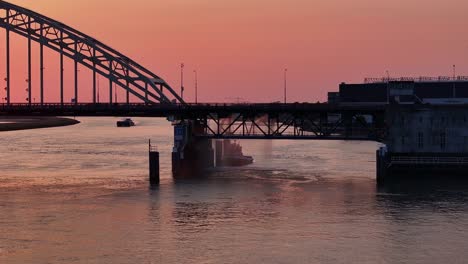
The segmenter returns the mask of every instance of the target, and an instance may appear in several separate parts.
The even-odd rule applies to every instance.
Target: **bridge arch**
[[[78,103],[77,65],[81,64],[93,71],[93,102],[96,103],[96,75],[98,74],[107,78],[110,83],[110,103],[112,103],[112,84],[114,83],[127,91],[127,102],[129,102],[129,95],[131,94],[148,104],[165,103],[163,104],[178,103],[184,104],[184,100],[160,77],[123,54],[103,43],[85,34],[62,23],[25,8],[0,0],[0,26],[6,30],[7,66],[7,73],[6,102],[10,104],[10,31],[28,39],[29,54],[28,52],[29,77],[31,73],[31,40],[40,44],[41,84],[41,105],[44,101],[43,72],[43,46],[60,53],[61,69],[61,101],[63,105],[63,57],[67,57],[75,61],[75,103]],[[29,87],[29,103],[31,103],[31,87]]]

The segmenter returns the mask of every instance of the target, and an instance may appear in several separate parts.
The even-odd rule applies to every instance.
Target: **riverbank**
[[[0,132],[7,131],[34,129],[66,126],[73,125],[80,123],[79,121],[72,119],[68,118],[56,117],[0,117]]]

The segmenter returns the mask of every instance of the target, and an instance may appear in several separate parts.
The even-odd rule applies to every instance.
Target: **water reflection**
[[[468,183],[430,182],[425,180],[409,184],[396,183],[377,188],[375,180],[375,151],[377,144],[369,142],[316,141],[283,141],[264,143],[255,140],[243,145],[245,153],[255,156],[256,163],[245,168],[215,170],[201,179],[173,181],[170,171],[170,155],[172,148],[172,130],[165,120],[149,119],[136,119],[138,126],[129,130],[115,130],[115,119],[84,118],[79,126],[2,134],[1,142],[8,150],[0,153],[0,263],[295,263],[463,263],[468,256],[465,251],[468,238]],[[148,187],[147,140],[151,137],[161,152],[161,184],[157,187]]]
[[[432,211],[437,210],[444,210],[444,208],[450,208],[451,211],[464,210],[468,209],[468,180],[460,178],[446,177],[433,177],[429,178],[419,177],[417,178],[409,179],[393,182],[389,182],[383,185],[379,185],[378,190],[377,199],[383,206],[392,207],[403,209],[407,208]]]

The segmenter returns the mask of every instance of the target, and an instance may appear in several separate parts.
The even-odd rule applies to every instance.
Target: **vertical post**
[[[93,72],[93,104],[97,103],[96,102],[96,66],[94,63]]]
[[[93,50],[93,104],[96,104],[96,61],[95,63],[96,57],[96,52],[94,48]]]
[[[126,84],[127,88],[126,97],[126,102],[128,106],[130,103],[130,99],[129,86],[129,82],[127,79]]]
[[[40,40],[40,102],[42,106],[44,103],[44,47],[42,42],[43,38],[43,24],[41,24],[40,27],[40,35],[41,33]]]
[[[60,34],[60,101],[62,107],[64,103],[64,65],[63,46],[63,31],[61,31]]]
[[[391,103],[390,102],[390,75],[388,69],[386,72],[387,75],[386,90],[387,104]]]
[[[376,151],[376,172],[377,184],[382,185],[385,181],[388,175],[390,177],[389,172],[388,164],[389,154],[383,149],[385,148],[381,148]]]
[[[77,105],[78,101],[78,60],[78,48],[77,41],[75,41],[74,47],[75,51],[74,68],[74,91],[75,89],[74,96],[74,104]]]
[[[31,28],[30,21],[30,17],[28,17],[28,104],[31,105],[32,103],[32,88],[32,79],[31,81],[32,76],[31,72],[32,70],[32,66],[31,57],[32,53],[31,48],[32,42],[31,44],[31,39],[30,26]]]
[[[98,74],[97,79],[97,96],[96,100],[97,98],[97,102],[99,105],[100,101],[100,78]]]
[[[148,83],[145,83],[145,104],[148,104]]]
[[[113,102],[112,98],[113,96],[113,88],[112,90],[113,83],[111,79],[109,77],[109,102],[111,106]]]
[[[151,140],[149,140],[149,157],[150,183],[152,185],[158,185],[160,181],[160,175],[159,152],[158,152],[153,148],[151,144]]]
[[[10,105],[11,100],[10,91],[10,76],[11,78],[10,73],[10,34],[9,25],[7,25],[6,34],[6,69],[7,75],[6,79],[7,87],[6,95],[7,99],[7,105]]]
[[[112,103],[113,92],[112,85],[113,87],[112,76],[112,71],[113,63],[110,59],[109,64],[109,102],[111,106],[113,102]]]
[[[195,104],[199,103],[198,102],[198,74],[197,70],[194,70],[195,76]]]
[[[285,69],[284,72],[284,104],[288,103],[287,102],[287,73],[288,69]]]
[[[164,88],[163,84],[160,84],[160,90],[163,95],[164,93]]]
[[[245,136],[245,131],[246,133],[245,129],[246,131],[245,127],[246,129],[246,121],[244,116],[241,118],[243,118],[242,123],[242,128],[243,130],[242,135]]]
[[[456,78],[456,65],[453,65],[453,85],[452,98],[456,98],[457,97],[456,92],[456,82],[455,84]]]
[[[184,88],[184,67],[185,67],[184,63],[181,63],[181,97],[183,100]]]

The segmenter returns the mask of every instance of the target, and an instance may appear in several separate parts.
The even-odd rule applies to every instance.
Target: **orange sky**
[[[82,0],[76,1],[54,0],[9,0],[11,2],[31,9],[67,24],[106,43],[142,64],[162,77],[173,87],[180,87],[179,64],[184,61],[186,68],[187,101],[193,101],[193,69],[197,69],[199,73],[199,101],[235,101],[235,96],[251,102],[268,102],[282,100],[283,71],[286,66],[289,70],[289,101],[294,102],[325,100],[327,91],[337,90],[339,82],[361,82],[364,77],[383,76],[387,69],[392,76],[450,75],[453,63],[457,65],[458,75],[468,75],[468,21],[466,17],[468,1],[458,0],[433,1],[427,0],[272,0],[131,0]],[[26,41],[17,39],[13,49],[15,74],[12,78],[15,91],[12,97],[16,101],[25,99],[26,51]],[[54,92],[49,97],[53,100],[58,93],[58,56],[46,62],[46,83]],[[4,34],[0,33],[0,73],[4,74]],[[67,85],[72,85],[72,64],[68,62]],[[89,87],[86,75],[80,84]],[[33,86],[38,78],[35,72]]]

